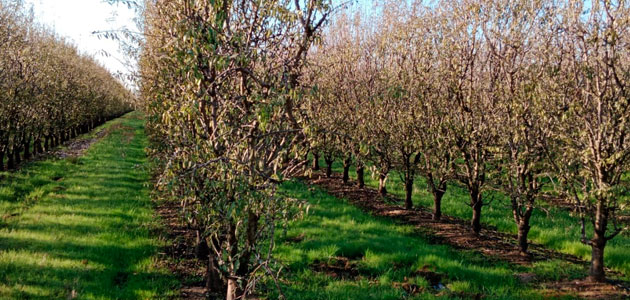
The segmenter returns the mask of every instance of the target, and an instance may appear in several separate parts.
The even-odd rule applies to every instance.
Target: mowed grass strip
[[[169,297],[177,283],[167,270],[157,266],[157,251],[161,245],[149,232],[156,226],[147,185],[148,179],[144,149],[147,142],[143,130],[144,122],[139,113],[133,113],[107,123],[99,129],[108,131],[105,137],[91,146],[82,158],[54,159],[34,162],[15,173],[3,173],[0,182],[0,299],[159,299]]]
[[[279,228],[276,240],[275,256],[286,268],[279,281],[286,299],[474,299],[479,297],[485,299],[531,299],[546,298],[553,294],[544,290],[541,283],[523,284],[518,278],[518,274],[534,274],[538,281],[562,280],[572,278],[584,271],[581,267],[558,261],[538,262],[529,267],[514,265],[491,259],[473,251],[456,250],[449,246],[432,243],[412,226],[398,224],[387,218],[376,217],[368,214],[344,200],[333,197],[318,187],[310,187],[298,181],[285,183],[280,191],[290,197],[307,200],[310,204],[309,213],[302,219],[294,222],[288,227],[286,235]],[[275,299],[279,296],[272,280],[268,278],[265,283],[268,299]]]
[[[528,237],[530,241],[540,244],[557,251],[578,256],[587,261],[591,260],[591,247],[580,243],[581,235],[579,217],[566,210],[540,203],[546,210],[535,209],[531,222],[532,227]],[[498,192],[489,192],[484,194],[484,202],[492,202],[487,206],[483,207],[481,220],[483,225],[496,227],[498,231],[516,234],[517,228],[513,219],[509,199],[504,195]],[[623,273],[625,280],[630,280],[630,231],[626,230],[608,243],[605,251],[605,262],[606,266]],[[449,184],[447,191],[442,200],[442,210],[443,214],[469,220],[472,214],[468,192],[464,187],[456,184]],[[432,210],[433,204],[433,196],[428,192],[426,180],[423,176],[417,176],[414,182],[413,203]],[[398,173],[391,171],[387,183],[387,192],[403,200],[405,195],[404,185]],[[374,188],[378,188],[378,181],[377,177],[370,176],[370,172],[366,170],[365,185]],[[332,169],[336,172],[342,172],[343,168],[340,162],[335,162]],[[350,174],[350,178],[356,181],[356,173],[353,165]],[[592,233],[592,224],[587,221],[587,232]],[[325,165],[320,161],[321,166]],[[583,276],[587,275],[586,271]]]

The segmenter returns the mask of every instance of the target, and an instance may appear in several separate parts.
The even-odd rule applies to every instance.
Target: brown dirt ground
[[[53,157],[62,159],[69,158],[74,158],[82,156],[89,147],[94,143],[103,138],[108,134],[109,134],[110,130],[101,130],[92,138],[77,138],[67,141],[63,145],[63,147],[59,147],[33,156],[28,160],[24,160],[14,169],[9,171],[14,172],[21,169],[25,165],[31,162],[43,160]],[[4,179],[0,177],[0,180]]]
[[[182,283],[180,290],[180,295],[176,299],[203,300],[207,299],[206,295],[207,291],[203,280],[189,280],[192,278],[202,278],[205,274],[205,268],[202,262],[196,258],[194,251],[195,233],[182,220],[178,203],[164,201],[157,206],[156,210],[162,221],[165,226],[163,234],[169,243],[164,252],[162,261],[166,264],[170,271],[178,277]]]
[[[77,138],[69,141],[64,144],[65,147],[56,150],[52,153],[55,157],[63,159],[70,157],[78,157],[82,156],[89,147],[94,143],[106,136],[110,131],[108,130],[101,130],[92,138]]]
[[[303,178],[307,183],[319,186],[334,196],[347,199],[353,204],[374,215],[389,217],[403,223],[415,226],[430,236],[435,243],[447,244],[457,249],[476,250],[491,259],[497,259],[520,265],[527,265],[533,262],[552,259],[560,259],[572,263],[583,265],[588,263],[580,258],[548,249],[538,244],[530,244],[530,256],[523,256],[516,249],[516,235],[503,233],[491,228],[483,228],[479,236],[474,235],[471,231],[468,221],[448,216],[442,216],[442,220],[438,222],[432,220],[432,213],[424,208],[416,208],[412,210],[406,210],[401,206],[396,204],[402,201],[392,197],[382,198],[374,188],[360,188],[354,183],[343,184],[341,177],[336,174],[331,178],[326,178],[322,173],[315,173],[309,178]],[[592,283],[582,280],[545,283],[551,295],[571,294],[582,298],[595,299],[630,299],[630,283],[624,282]],[[527,282],[536,280],[530,276],[521,280]],[[611,270],[606,271],[610,273],[616,273]]]

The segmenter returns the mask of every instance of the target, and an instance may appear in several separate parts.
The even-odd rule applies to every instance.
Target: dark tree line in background
[[[32,16],[21,1],[13,1],[1,0],[0,5],[0,170],[15,168],[22,161],[28,159],[32,156],[49,150],[81,133],[85,133],[105,121],[121,115],[132,108],[127,103],[134,97],[122,84],[92,58],[82,54],[72,45],[49,30],[35,23]]]
[[[328,1],[309,0],[211,1],[145,1],[140,88],[148,114],[158,196],[180,202],[187,223],[197,231],[199,257],[207,262],[207,285],[213,293],[226,294],[228,299],[245,298],[254,288],[258,274],[274,274],[271,256],[275,226],[300,214],[302,202],[277,195],[277,184],[306,170],[308,151],[316,158],[312,166],[317,170],[320,157],[326,162],[326,175],[331,177],[333,161],[340,160],[344,165],[343,180],[347,183],[351,164],[356,166],[360,187],[368,167],[379,180],[379,192],[385,196],[387,178],[395,170],[405,184],[405,208],[412,209],[413,184],[416,176],[425,176],[435,204],[434,220],[441,219],[441,202],[449,183],[459,183],[468,190],[471,213],[471,231],[478,235],[489,190],[498,190],[508,196],[518,231],[519,249],[526,256],[532,211],[547,193],[576,203],[583,221],[583,242],[592,246],[591,278],[599,282],[605,279],[603,260],[605,244],[622,230],[617,221],[627,194],[630,153],[630,87],[630,3],[623,1],[480,0],[432,1],[430,6],[420,1],[380,1],[368,18],[350,10],[335,9]]]

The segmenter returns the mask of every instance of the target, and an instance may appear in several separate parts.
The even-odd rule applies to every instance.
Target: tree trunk
[[[40,152],[38,146],[38,141],[39,141],[37,137],[36,136],[33,140],[32,151],[33,156],[37,156]]]
[[[523,204],[519,200],[518,198],[514,197],[511,199],[512,205],[512,211],[518,230],[517,240],[520,253],[523,255],[529,256],[528,251],[528,243],[527,238],[531,227],[530,225],[530,221],[534,208],[533,204],[535,199],[532,197],[528,197],[526,203],[525,211],[521,216],[521,212],[523,208]]]
[[[198,260],[204,261],[208,259],[208,256],[210,252],[209,247],[205,238],[203,238],[199,230],[197,230],[196,233],[196,239],[195,254]]]
[[[589,275],[589,280],[597,282],[604,282],[606,278],[605,276],[604,263],[604,251],[606,244],[606,239],[599,235],[596,232],[592,241],[592,257]]]
[[[471,206],[473,211],[471,223],[472,230],[475,235],[479,234],[481,230],[481,222],[480,224],[482,207],[483,205],[481,193],[475,190],[470,191],[471,201]]]
[[[387,192],[386,186],[387,174],[380,174],[379,177],[379,186],[378,191],[380,195],[385,196],[386,196]]]
[[[8,156],[7,168],[10,170],[12,170],[16,168],[14,157],[15,157],[12,151],[9,151],[7,156]]]
[[[21,151],[20,147],[18,147],[13,151],[14,157],[15,167],[16,167],[22,162],[21,155]]]
[[[518,225],[518,235],[517,237],[519,249],[520,253],[526,255],[528,254],[528,234],[530,230],[529,219],[525,220],[524,218]]]
[[[606,234],[608,219],[608,209],[605,205],[605,200],[598,199],[595,213],[594,234],[591,241],[592,251],[592,257],[589,275],[589,279],[596,282],[601,282],[605,281],[604,258],[604,251],[607,240]]]
[[[222,294],[226,291],[227,287],[226,283],[221,277],[220,272],[218,268],[218,263],[216,259],[215,255],[209,255],[206,257],[207,259],[206,287],[210,292],[212,294]],[[220,246],[217,240],[213,241],[215,248]],[[208,241],[206,241],[206,245],[208,245]]]
[[[325,156],[326,168],[326,177],[329,178],[332,176],[332,167],[334,160],[335,159],[330,156]]]
[[[343,163],[343,183],[348,183],[349,179],[349,171],[351,163],[351,157],[350,159],[349,157],[345,159]]]
[[[49,136],[45,136],[44,141],[44,149],[45,147],[44,151],[50,151],[51,145],[50,138]]]
[[[34,152],[35,154],[39,154],[43,153],[42,145],[41,141],[41,137],[39,137],[34,140],[34,147],[33,145]]]
[[[356,170],[357,178],[358,182],[358,186],[359,188],[363,188],[365,186],[364,175],[364,168],[363,166],[359,166]]]
[[[4,167],[4,158],[5,154],[4,151],[0,151],[0,171],[4,171],[5,170]]]
[[[30,142],[31,138],[30,137],[26,137],[23,144],[24,160],[27,160],[31,158],[30,146]]]
[[[228,279],[226,300],[232,300],[241,299],[239,293],[238,285],[236,279]]]
[[[434,206],[433,215],[432,219],[435,221],[440,221],[442,213],[441,212],[441,202],[444,194],[444,190],[437,190],[433,192],[434,200],[433,198]]]
[[[316,171],[320,170],[319,159],[320,158],[318,153],[314,152],[313,153],[312,170]]]
[[[207,265],[206,284],[206,288],[213,294],[222,293],[225,291],[226,287],[224,283],[221,278],[217,269],[217,264],[216,260],[213,255],[210,255],[207,260],[208,264]]]
[[[412,196],[413,190],[413,177],[409,176],[408,175],[405,181],[405,193],[406,191],[405,200],[405,210],[409,210],[413,208]]]

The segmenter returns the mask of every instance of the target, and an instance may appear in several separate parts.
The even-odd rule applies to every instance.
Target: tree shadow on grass
[[[24,180],[33,180],[32,174],[46,174],[50,178],[37,183],[54,187],[0,230],[0,298],[19,299],[165,299],[177,283],[168,271],[154,266],[160,243],[149,235],[154,223],[148,191],[146,187],[147,173],[140,166],[145,164],[144,139],[138,136],[126,144],[122,142],[123,134],[115,129],[103,140],[95,144],[78,163],[60,161],[65,167],[54,166],[55,170],[44,162],[25,170]],[[29,183],[16,193],[28,195],[33,188],[33,184]],[[141,129],[141,124],[133,120],[133,126]]]
[[[447,246],[431,244],[411,227],[394,223],[390,220],[369,215],[339,199],[335,198],[316,188],[310,188],[299,182],[291,182],[282,187],[288,196],[310,201],[311,206],[308,216],[304,219],[293,223],[288,229],[286,238],[279,232],[276,257],[290,269],[284,276],[283,291],[288,299],[397,299],[406,298],[417,299],[438,297],[443,298],[473,298],[483,296],[490,299],[518,299],[535,295],[531,288],[520,284],[513,274],[525,268],[496,261],[470,251],[457,251]],[[331,273],[321,272],[321,268],[314,268],[314,263],[326,262],[341,257],[347,257],[360,275],[354,278],[340,278]],[[438,286],[432,286],[425,277],[429,274],[437,274],[442,279]],[[412,284],[418,286],[417,290],[404,289]],[[274,289],[268,284],[269,292],[274,297]]]

